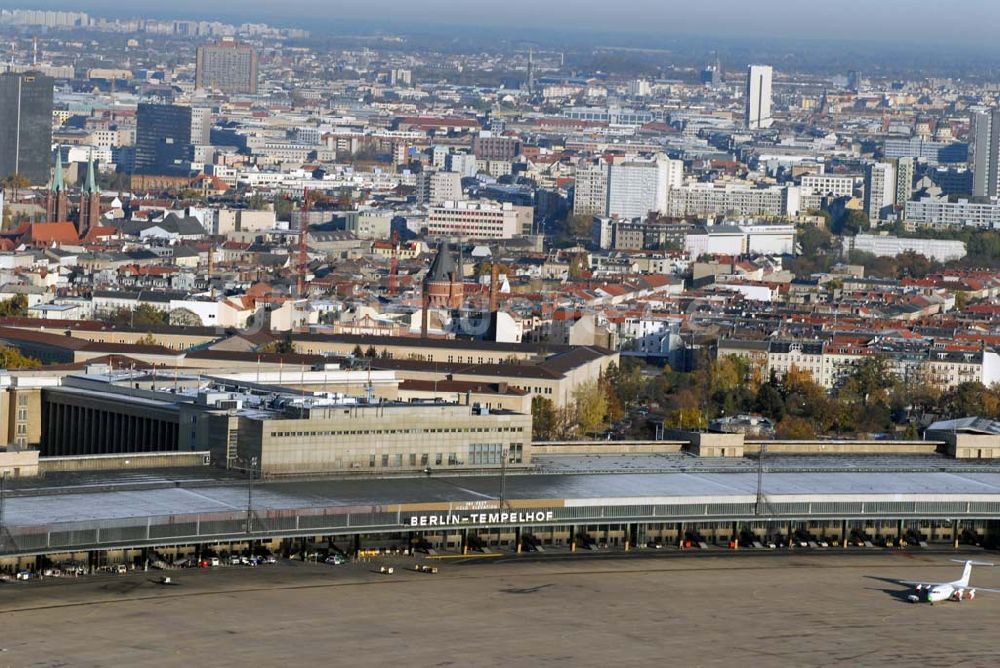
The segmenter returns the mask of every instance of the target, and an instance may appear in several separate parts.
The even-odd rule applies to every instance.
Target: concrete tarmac
[[[0,584],[0,665],[17,666],[227,666],[310,665],[339,666],[816,666],[841,665],[1000,666],[996,630],[1000,625],[1000,594],[983,593],[970,602],[918,606],[905,601],[906,589],[889,579],[947,581],[960,577],[961,565],[948,562],[949,554],[878,552],[862,554],[660,554],[643,558],[501,559],[418,561],[440,567],[437,575],[406,571],[415,560],[399,558],[338,566],[284,561],[272,566],[171,571],[175,586],[158,585],[161,572]],[[976,568],[972,584],[1000,589],[1000,569]],[[393,576],[374,573],[384,563],[396,567]],[[968,557],[989,560],[989,553]]]

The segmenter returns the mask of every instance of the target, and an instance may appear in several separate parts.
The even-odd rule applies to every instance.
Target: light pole
[[[504,506],[505,500],[506,468],[507,450],[501,449],[501,469],[498,511],[502,512]],[[502,533],[502,528],[500,524],[497,525],[497,547],[499,550]]]
[[[6,549],[6,528],[4,512],[5,488],[5,482],[9,472],[5,469],[0,475],[0,553]]]
[[[508,449],[501,449],[501,472],[500,481],[499,504],[500,509],[502,511],[505,500],[506,469],[508,453]]]
[[[258,461],[256,457],[251,457],[248,462],[247,473],[248,471],[248,492],[247,503],[246,526],[246,532],[249,536],[253,530],[253,516],[252,512],[253,504],[253,492],[254,470]]]

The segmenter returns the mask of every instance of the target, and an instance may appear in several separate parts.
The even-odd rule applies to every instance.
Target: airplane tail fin
[[[994,566],[994,563],[968,560],[960,560],[953,559],[950,560],[958,563],[964,563],[964,566],[962,578],[955,584],[964,587],[968,586],[970,579],[973,565],[988,566]]]

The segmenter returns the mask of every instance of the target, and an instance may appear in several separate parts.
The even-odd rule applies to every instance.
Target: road
[[[940,554],[878,552],[871,554],[700,555],[693,557],[518,559],[440,560],[437,576],[402,570],[413,561],[396,558],[394,576],[376,574],[380,561],[339,566],[285,562],[266,567],[172,572],[176,587],[157,584],[159,573],[0,585],[0,621],[6,629],[0,647],[0,665],[63,666],[150,665],[157,666],[294,664],[444,666],[605,666],[609,665],[760,666],[826,666],[837,662],[855,665],[991,666],[1000,663],[994,632],[1000,623],[1000,595],[980,594],[973,602],[932,606],[905,603],[905,589],[879,578],[952,580],[961,569]],[[973,584],[1000,589],[1000,569],[974,570]]]

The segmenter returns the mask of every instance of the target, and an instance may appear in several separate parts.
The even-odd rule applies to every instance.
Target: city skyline
[[[421,29],[449,26],[475,26],[484,28],[536,30],[542,23],[549,31],[646,36],[778,39],[794,39],[875,42],[895,44],[948,43],[967,46],[992,44],[992,27],[1000,18],[1000,7],[975,0],[957,0],[950,5],[949,14],[963,17],[962,21],[944,22],[929,20],[936,5],[922,0],[915,3],[889,0],[874,4],[859,0],[849,0],[835,4],[803,6],[786,0],[762,0],[752,5],[729,0],[709,5],[649,0],[629,0],[611,5],[590,0],[561,0],[540,6],[527,0],[513,0],[505,5],[505,14],[485,19],[477,9],[455,0],[425,0],[415,5],[397,0],[373,0],[360,7],[353,5],[332,8],[315,0],[289,0],[276,9],[272,3],[261,0],[216,2],[208,12],[202,3],[186,0],[171,3],[169,9],[132,4],[124,13],[120,4],[104,0],[92,0],[84,6],[65,0],[24,0],[17,7],[157,18],[198,18],[245,22],[264,20],[285,24],[338,26],[343,31],[345,20],[356,22],[359,29],[384,25],[388,31],[408,27]],[[317,9],[332,9],[329,19],[317,13]],[[855,20],[860,14],[865,17],[864,23]],[[527,26],[523,17],[531,17]]]

